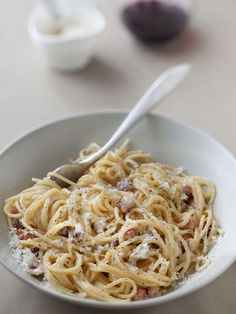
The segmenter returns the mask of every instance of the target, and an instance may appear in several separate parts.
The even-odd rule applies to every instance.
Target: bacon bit
[[[39,266],[37,264],[33,263],[31,264],[29,264],[29,269],[33,270],[37,268]]]
[[[151,248],[156,250],[160,248],[158,244],[154,243],[150,243],[150,246]]]
[[[16,229],[24,229],[25,228],[20,220],[16,218],[15,217],[12,221],[12,227]]]
[[[37,263],[33,263],[28,266],[30,271],[28,272],[33,276],[37,278],[37,279],[41,281],[42,279],[43,281],[44,276],[44,272],[38,269],[38,265]]]
[[[112,248],[116,248],[119,244],[119,240],[120,239],[116,238],[112,240],[111,245]]]
[[[209,227],[208,231],[207,229],[207,238],[209,236],[212,229],[212,227]]]
[[[133,192],[134,190],[134,186],[130,183],[124,180],[120,181],[117,184],[117,189],[121,191],[128,192]]]
[[[32,253],[34,253],[39,252],[39,248],[38,247],[34,247],[32,248],[31,249]]]
[[[36,236],[32,233],[24,229],[17,229],[16,233],[19,239],[22,240],[26,240],[35,238]]]
[[[136,234],[134,229],[129,229],[131,230],[126,231],[125,235],[125,239],[127,240],[132,238],[135,237]]]
[[[148,296],[146,289],[140,288],[139,288],[136,293],[132,298],[131,300],[134,301],[138,301],[146,299]]]
[[[64,227],[58,231],[59,235],[63,236],[64,237],[68,237],[69,232],[69,228],[70,227],[66,226]]]
[[[83,237],[83,234],[79,232],[74,232],[73,235],[73,239],[75,242],[79,242],[82,241]]]
[[[44,273],[39,274],[31,273],[31,275],[40,281],[43,281],[44,279]]]
[[[38,247],[33,247],[31,250],[32,254],[33,252],[35,256],[38,257],[39,257],[39,251],[40,251]]]
[[[31,247],[31,251],[34,255],[35,254],[36,257],[39,257],[39,253],[40,249],[37,247],[33,247],[32,249]]]
[[[156,286],[157,287],[149,287],[148,290],[148,296],[151,297],[155,297],[159,295],[160,295],[160,287]]]
[[[183,200],[183,202],[189,205],[191,205],[194,199],[193,192],[192,193],[192,188],[188,186],[184,186],[183,189],[184,194],[188,197],[187,198]]]
[[[37,278],[36,279],[40,280],[38,281],[43,281],[44,279],[44,273],[43,273],[39,275],[32,275]]]
[[[10,211],[12,214],[16,214],[19,213],[17,208],[16,207],[12,207],[10,210]]]
[[[188,229],[194,231],[197,225],[197,221],[195,217],[191,217],[189,221],[183,228],[183,229],[188,230]]]

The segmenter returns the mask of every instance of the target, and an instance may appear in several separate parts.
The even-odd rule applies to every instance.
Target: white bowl
[[[0,214],[0,261],[5,267],[18,277],[35,287],[47,293],[67,301],[73,302],[79,305],[101,308],[120,309],[137,308],[160,304],[183,296],[204,286],[220,275],[234,262],[236,255],[236,230],[235,226],[236,214],[235,210],[236,198],[235,180],[236,176],[236,160],[224,147],[209,136],[201,131],[175,121],[160,116],[150,115],[141,122],[127,135],[132,141],[134,147],[151,153],[154,159],[177,165],[182,165],[188,169],[190,173],[208,177],[216,183],[217,195],[214,210],[216,216],[225,233],[224,237],[214,246],[209,255],[213,262],[205,271],[193,275],[182,283],[177,289],[161,297],[127,304],[109,303],[79,299],[70,295],[59,292],[23,272],[21,268],[14,259],[8,245],[8,226],[2,210]],[[27,133],[14,141],[0,153],[0,201],[2,205],[6,198],[30,186],[32,177],[43,177],[51,170],[64,163],[77,154],[79,150],[93,141],[103,145],[125,116],[121,113],[101,113],[99,114],[79,115],[61,119],[54,121]]]
[[[54,69],[62,71],[76,71],[85,67],[89,62],[95,53],[100,33],[103,32],[106,26],[106,18],[98,8],[90,3],[84,4],[87,1],[75,0],[60,0],[60,3],[65,5],[66,10],[66,16],[67,16],[75,20],[85,20],[92,24],[92,28],[88,33],[83,35],[81,34],[75,35],[71,37],[65,37],[58,35],[50,35],[42,33],[39,29],[39,25],[43,25],[48,19],[47,14],[42,6],[38,5],[35,7],[30,16],[28,22],[28,31],[31,38],[37,48],[38,48],[47,64]]]

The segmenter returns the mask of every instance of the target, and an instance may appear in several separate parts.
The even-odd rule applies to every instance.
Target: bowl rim
[[[94,12],[101,20],[101,25],[94,30],[90,34],[82,36],[83,35],[72,37],[74,38],[65,38],[57,36],[51,35],[46,35],[42,33],[37,29],[36,23],[39,13],[39,9],[37,4],[30,14],[28,20],[27,25],[27,29],[30,36],[34,41],[42,44],[57,45],[61,44],[72,43],[80,41],[85,41],[90,39],[98,35],[104,31],[107,25],[107,20],[103,12],[96,6],[91,6],[85,9],[88,11],[90,10]]]
[[[236,251],[220,270],[216,270],[214,274],[196,286],[191,287],[187,290],[182,291],[177,294],[171,295],[171,292],[160,297],[148,299],[142,301],[125,303],[108,302],[93,300],[78,298],[74,296],[55,289],[46,284],[38,284],[37,280],[29,280],[9,267],[0,257],[0,263],[11,273],[15,276],[31,286],[32,286],[41,291],[64,301],[68,301],[79,306],[102,309],[136,309],[146,307],[154,306],[178,299],[202,288],[206,286],[226,271],[236,260]],[[17,143],[29,136],[43,129],[61,122],[73,119],[78,119],[83,117],[109,115],[126,115],[129,111],[121,110],[101,110],[99,111],[94,111],[86,113],[72,113],[49,119],[45,122],[38,125],[23,132],[14,138],[0,150],[0,163],[2,157]],[[178,121],[178,120],[153,113],[148,114],[148,116],[159,118],[165,122],[173,124],[179,127],[185,128],[191,132],[206,138],[209,141],[224,151],[236,166],[236,160],[233,154],[227,150],[224,146],[210,135],[204,131],[185,123]]]

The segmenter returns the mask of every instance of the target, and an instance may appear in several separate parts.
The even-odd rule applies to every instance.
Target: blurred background
[[[147,87],[164,69],[170,65],[185,61],[190,62],[193,66],[193,70],[189,78],[167,102],[158,108],[158,112],[195,125],[209,132],[225,144],[232,151],[236,153],[234,137],[236,91],[235,87],[236,75],[236,45],[235,41],[236,15],[236,2],[232,0],[219,1],[215,0],[203,0],[193,1],[193,18],[185,39],[176,46],[172,41],[165,45],[142,45],[134,39],[124,26],[120,17],[120,10],[125,1],[96,0],[107,18],[107,26],[99,41],[94,58],[88,67],[77,74],[65,75],[48,70],[39,56],[37,50],[33,47],[26,28],[28,18],[34,4],[33,0],[15,1],[11,0],[5,1],[1,0],[0,36],[1,40],[0,77],[1,84],[0,93],[0,113],[2,130],[7,130],[6,135],[0,139],[0,145],[7,143],[13,136],[47,119],[70,112],[81,112],[114,108],[121,109],[129,109]],[[222,130],[222,119],[227,120],[227,126]]]
[[[105,16],[106,24],[104,31],[97,37],[91,61],[81,71],[65,72],[52,69],[46,64],[40,51],[30,37],[26,27],[36,1],[30,0],[18,1],[8,0],[0,0],[0,142],[1,148],[20,133],[54,118],[73,113],[112,110],[129,110],[155,78],[169,66],[183,62],[192,63],[192,71],[187,80],[154,112],[195,126],[208,132],[221,142],[235,155],[236,151],[235,135],[236,131],[235,121],[236,113],[236,45],[235,37],[236,23],[236,0],[212,0],[184,1],[186,15],[176,11],[176,7],[183,8],[183,1],[174,0],[175,9],[171,11],[160,8],[147,9],[143,6],[136,8],[141,16],[133,15],[133,11],[126,10],[131,4],[126,0],[99,0],[95,1],[101,13]],[[31,313],[37,308],[37,313],[90,313],[90,310],[83,310],[50,298],[35,290],[16,279],[0,266],[1,287],[0,292],[0,314]],[[173,302],[177,313],[219,313],[234,313],[236,305],[235,297],[236,285],[236,266],[234,265],[224,275],[209,286],[184,299]],[[170,33],[149,33],[149,28],[155,28],[155,24],[149,22],[156,18],[152,14],[157,14],[163,20],[164,30],[169,29]],[[160,306],[162,313],[173,313],[173,304]],[[151,14],[150,19],[142,13]],[[150,35],[155,37],[142,40]],[[155,313],[155,309],[150,309],[150,313]],[[142,27],[137,29],[137,22]],[[143,24],[147,27],[143,30]]]

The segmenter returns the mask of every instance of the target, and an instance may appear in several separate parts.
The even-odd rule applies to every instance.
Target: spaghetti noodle
[[[33,179],[35,185],[6,200],[4,209],[8,219],[11,235],[11,246],[16,257],[30,274],[44,280],[57,289],[85,298],[111,302],[115,301],[124,302],[140,300],[161,295],[174,288],[177,282],[191,273],[205,269],[210,262],[206,255],[220,232],[213,214],[212,207],[215,197],[215,188],[212,182],[203,177],[188,176],[182,167],[176,168],[169,165],[151,161],[150,156],[140,151],[127,151],[126,143],[114,152],[109,151],[105,156],[94,164],[76,183],[70,182],[70,188],[61,188],[52,180],[54,173],[43,179]],[[81,151],[80,156],[81,160],[99,148],[96,144],[91,144],[88,148]]]

